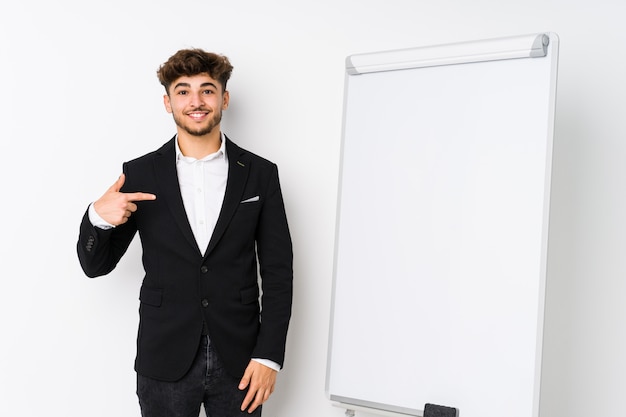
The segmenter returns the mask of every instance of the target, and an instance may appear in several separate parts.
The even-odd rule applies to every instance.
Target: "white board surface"
[[[352,68],[365,58],[381,62],[387,57],[402,61],[394,52],[349,57],[345,88],[344,123],[327,380],[328,397],[337,402],[419,416],[427,402],[458,408],[462,417],[538,417],[552,142],[558,48],[558,37],[552,33],[459,44],[465,52],[480,49],[486,60],[466,59],[445,64],[445,54],[459,45],[401,50],[409,55],[417,51],[422,63],[395,69],[379,64],[372,73]],[[545,56],[519,57],[491,55],[484,45],[521,44],[543,38]]]

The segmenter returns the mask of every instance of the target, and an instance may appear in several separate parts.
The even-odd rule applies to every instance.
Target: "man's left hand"
[[[256,361],[252,360],[246,369],[238,387],[241,391],[249,388],[241,406],[241,410],[251,413],[266,401],[274,391],[277,373],[278,372]]]

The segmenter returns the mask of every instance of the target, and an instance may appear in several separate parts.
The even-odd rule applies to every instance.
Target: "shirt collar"
[[[210,154],[199,160],[200,161],[207,161],[220,158],[222,159],[226,159],[226,154],[225,139],[224,134],[221,131],[220,134],[221,143],[220,148],[214,153]],[[183,155],[178,143],[178,137],[176,134],[175,140],[176,162],[183,161],[190,163],[197,161],[199,161],[195,158]]]

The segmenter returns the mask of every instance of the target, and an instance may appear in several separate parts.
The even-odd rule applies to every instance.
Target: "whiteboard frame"
[[[341,216],[341,202],[343,179],[346,125],[346,106],[348,99],[348,86],[350,78],[373,72],[401,70],[405,69],[462,64],[499,60],[536,58],[549,59],[552,71],[550,75],[549,110],[548,124],[546,134],[546,148],[542,240],[541,244],[538,303],[536,360],[534,374],[532,417],[537,417],[539,413],[545,294],[545,288],[547,264],[547,247],[549,231],[548,221],[550,200],[552,149],[556,100],[556,90],[559,38],[554,32],[544,33],[426,47],[353,55],[346,58],[346,74],[345,78],[343,134],[341,149],[341,161],[338,196],[332,295],[326,381],[326,394],[329,399],[339,405],[351,410],[358,409],[381,415],[395,414],[399,416],[422,416],[423,410],[341,396],[331,391],[334,319],[337,307],[336,303],[338,245]]]

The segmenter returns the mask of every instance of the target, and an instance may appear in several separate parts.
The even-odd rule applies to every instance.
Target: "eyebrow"
[[[177,83],[174,87],[174,89],[181,87],[191,88],[191,85],[188,83],[180,82],[182,83]],[[209,82],[207,82],[200,85],[201,88],[209,86],[213,87],[216,89],[218,89],[217,85],[214,85],[216,84]]]

